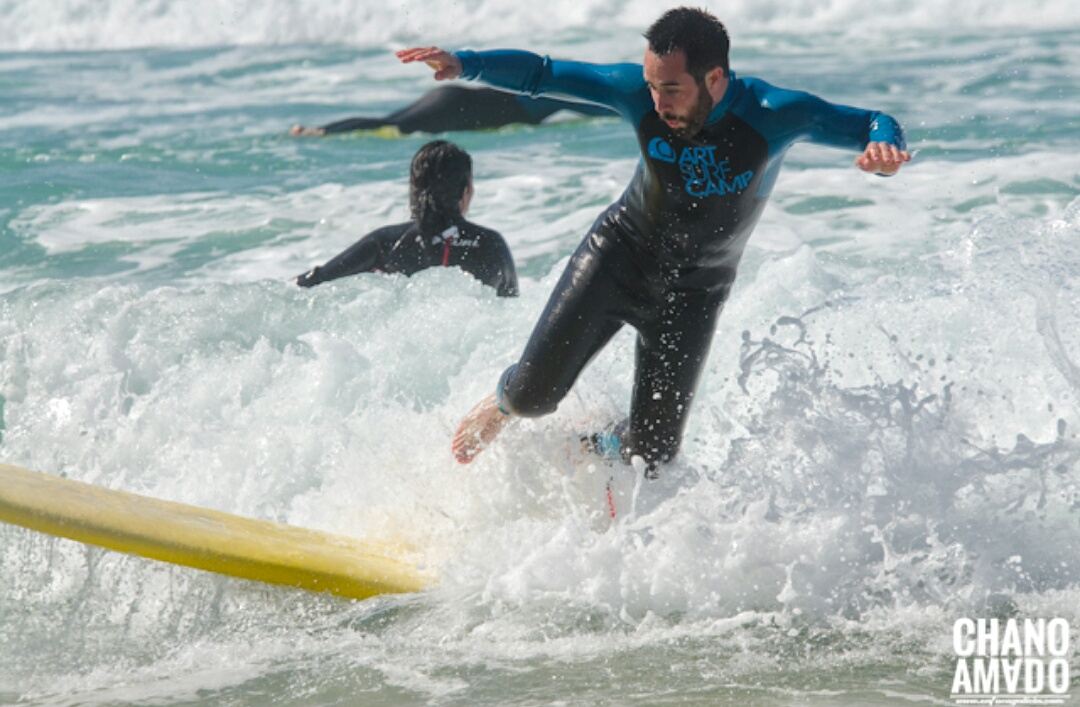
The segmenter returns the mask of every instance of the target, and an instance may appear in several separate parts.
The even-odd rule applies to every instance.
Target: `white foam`
[[[482,41],[535,36],[537,31],[554,35],[574,31],[608,33],[612,27],[640,31],[658,14],[654,4],[640,0],[621,4],[616,13],[602,0],[587,2],[560,0],[540,6],[505,0],[481,0],[465,12],[442,13],[419,1],[365,0],[359,3],[345,0],[320,0],[299,5],[282,0],[181,1],[123,0],[103,4],[88,0],[44,0],[34,3],[9,4],[0,31],[0,48],[6,51],[112,49],[153,46],[180,47],[267,44],[345,44],[378,47],[390,43]],[[1071,0],[1027,0],[1005,3],[976,0],[945,4],[931,0],[881,0],[868,11],[865,3],[852,0],[762,2],[758,0],[739,0],[714,9],[728,25],[742,33],[766,30],[804,32],[842,31],[860,34],[887,25],[891,38],[918,29],[1056,27],[1075,26],[1080,20],[1080,11]]]

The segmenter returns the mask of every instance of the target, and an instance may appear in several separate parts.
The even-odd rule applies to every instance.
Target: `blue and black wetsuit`
[[[518,296],[518,282],[512,257],[506,242],[498,232],[460,218],[439,233],[424,235],[416,222],[409,222],[380,228],[365,236],[340,254],[296,279],[298,286],[309,287],[338,278],[366,272],[400,273],[408,276],[433,266],[459,267],[485,284],[494,288],[499,296]]]
[[[629,422],[621,441],[621,456],[641,455],[651,466],[671,459],[679,448],[697,383],[707,357],[719,314],[730,292],[745,245],[767,202],[787,148],[801,141],[862,151],[869,141],[884,141],[904,149],[903,131],[894,119],[882,113],[831,104],[810,94],[777,88],[757,79],[729,76],[729,87],[698,135],[688,139],[677,134],[658,116],[639,64],[596,65],[555,60],[520,51],[459,52],[464,77],[528,95],[563,94],[613,108],[635,128],[642,157],[623,196],[602,214],[571,258],[517,364],[504,373],[498,390],[501,409],[523,417],[552,413],[587,363],[625,323],[637,328],[636,371]]]
[[[325,125],[320,128],[327,134],[394,127],[403,135],[417,132],[430,133],[492,129],[514,124],[537,125],[557,112],[564,110],[587,116],[600,116],[617,117],[612,110],[593,104],[546,98],[533,98],[490,89],[475,89],[453,84],[438,87],[411,104],[383,118],[367,117],[348,118]]]

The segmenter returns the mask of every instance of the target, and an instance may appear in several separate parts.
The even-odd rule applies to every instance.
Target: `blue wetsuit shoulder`
[[[739,78],[732,72],[728,91],[710,115],[710,124],[723,118],[725,114],[736,116],[764,138],[768,146],[768,159],[763,168],[763,178],[758,187],[758,196],[770,196],[784,156],[793,143],[804,142],[844,149],[861,151],[869,141],[883,141],[906,150],[906,143],[902,129],[896,120],[881,112],[831,103],[809,92],[780,88],[754,77]]]
[[[804,141],[847,149],[863,149],[869,141],[884,141],[906,149],[903,131],[895,120],[885,113],[831,103],[807,92],[780,88],[756,78],[736,78],[732,75],[730,109],[753,126],[766,137],[775,152],[781,152],[795,142]],[[728,108],[723,103],[716,107],[722,111]]]

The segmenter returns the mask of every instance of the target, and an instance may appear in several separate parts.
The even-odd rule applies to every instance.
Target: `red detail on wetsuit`
[[[451,244],[452,240],[452,236],[446,235],[444,241],[444,248],[442,262],[442,266],[447,267],[449,262]]]
[[[614,519],[616,516],[616,510],[613,497],[612,484],[610,478],[606,486],[606,491],[608,506],[609,507],[610,517]]]

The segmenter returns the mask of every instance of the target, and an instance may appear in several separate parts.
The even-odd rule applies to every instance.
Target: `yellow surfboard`
[[[435,581],[433,575],[395,557],[395,549],[355,539],[268,521],[255,520],[221,512],[104,488],[0,463],[0,520],[49,534],[162,561],[246,579],[362,599],[382,594],[418,592]]]

